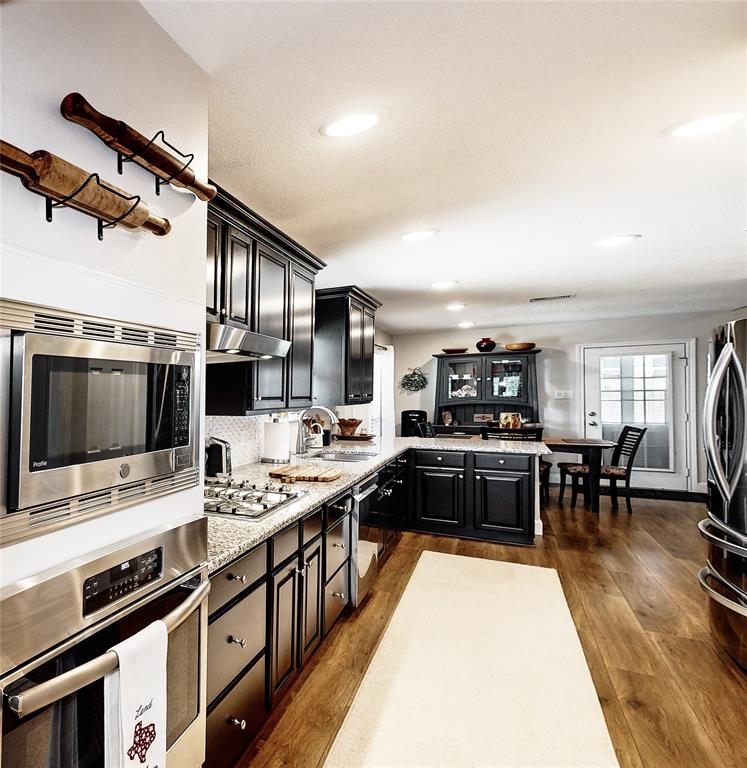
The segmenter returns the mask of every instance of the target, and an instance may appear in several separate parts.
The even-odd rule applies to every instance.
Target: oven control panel
[[[159,547],[134,557],[111,568],[86,579],[83,586],[83,616],[88,615],[102,608],[120,598],[135,591],[161,576],[162,572],[163,550]]]

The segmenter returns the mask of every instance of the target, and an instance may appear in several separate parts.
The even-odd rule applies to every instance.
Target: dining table
[[[585,497],[594,513],[599,513],[600,482],[602,461],[602,454],[604,450],[614,448],[618,443],[608,440],[591,438],[569,437],[547,437],[541,441],[554,453],[582,454],[583,462],[589,466],[588,487],[584,487]]]

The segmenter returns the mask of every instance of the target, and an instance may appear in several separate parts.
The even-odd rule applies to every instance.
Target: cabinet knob
[[[343,592],[333,592],[332,595],[343,600],[345,599],[345,593]]]
[[[311,569],[312,565],[311,561],[306,561],[304,567],[307,570]]]
[[[223,316],[225,316],[227,313],[225,308],[223,308],[220,310],[220,314]]]
[[[302,577],[304,577],[306,569],[306,568],[305,564],[304,567],[299,569],[300,568],[295,568],[295,573]]]
[[[242,649],[246,647],[247,643],[246,638],[237,638],[229,635],[228,642],[230,644],[235,644],[241,647]]]
[[[476,480],[481,480],[482,478],[481,476],[477,475],[475,475],[474,478]]]
[[[332,546],[336,548],[345,549],[345,544],[343,543],[334,542]]]
[[[246,584],[247,580],[247,576],[244,574],[240,575],[232,574],[228,574],[228,579],[231,581],[236,581],[242,584]]]
[[[442,461],[442,457],[439,456],[437,457],[436,458],[437,461]]]
[[[502,465],[503,464],[505,463],[505,460],[501,459],[500,460],[499,458],[498,463]]]
[[[246,729],[246,720],[235,718],[237,717],[230,716],[228,719],[228,723],[241,729],[242,731]]]
[[[465,479],[464,478],[464,475],[461,474],[457,477],[461,480]]]
[[[404,484],[404,481],[400,479],[398,479],[394,481],[394,483],[400,485],[400,486]]]
[[[258,396],[256,397],[255,398],[256,401],[261,401],[262,399],[262,397],[260,396]]]
[[[232,312],[231,314],[230,312],[230,316],[232,319],[235,318],[235,313]]]

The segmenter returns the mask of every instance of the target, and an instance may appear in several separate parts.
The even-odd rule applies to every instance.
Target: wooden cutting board
[[[306,481],[317,482],[328,482],[340,479],[342,472],[338,469],[310,466],[301,466],[285,465],[277,468],[270,471],[270,477],[280,479],[284,482]]]

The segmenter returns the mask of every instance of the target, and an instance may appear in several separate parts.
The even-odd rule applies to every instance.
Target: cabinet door
[[[374,374],[373,370],[375,349],[374,345],[375,329],[375,317],[373,313],[364,308],[362,316],[362,402],[370,402],[373,398],[374,378]]]
[[[251,321],[251,296],[253,252],[253,241],[251,237],[235,227],[228,226],[226,234],[226,250],[224,282],[226,287],[225,292],[225,306],[222,310],[223,321],[230,325],[248,329]]]
[[[298,668],[298,658],[297,645],[298,641],[299,593],[299,585],[301,569],[298,568],[298,559],[294,558],[290,563],[272,575],[273,602],[271,648],[272,652],[271,671],[271,689],[273,697],[293,677]]]
[[[257,332],[277,338],[287,338],[288,279],[289,259],[260,243],[258,247],[255,299],[255,327]],[[255,383],[253,398],[253,410],[280,408],[286,406],[286,359],[278,359],[256,362]]]
[[[224,306],[222,299],[223,295],[222,283],[223,277],[223,245],[224,225],[223,221],[212,213],[208,213],[207,222],[206,267],[206,313],[209,318],[216,320],[221,319],[221,310]]]
[[[505,356],[498,355],[485,358],[485,398],[499,401],[508,405],[513,402],[522,404],[529,402],[528,377],[528,371],[529,365],[527,356]]]
[[[323,588],[322,555],[322,536],[315,543],[308,546],[303,550],[301,595],[302,593],[301,640],[301,659],[302,665],[315,649],[321,639],[322,631],[322,600]]]
[[[440,400],[444,404],[452,404],[467,403],[483,399],[483,387],[482,358],[478,356],[470,356],[461,358],[444,358],[443,362]]]
[[[464,523],[463,512],[463,498],[464,486],[463,469],[432,469],[419,466],[416,470],[416,505],[415,514],[417,522],[457,527],[463,527]]]
[[[363,354],[363,320],[364,310],[361,304],[351,301],[349,305],[348,346],[346,383],[347,388],[346,395],[346,403],[350,404],[361,403],[363,388],[362,376],[363,372],[362,364]]]
[[[530,485],[530,474],[519,472],[488,472],[477,469],[474,476],[474,496],[475,528],[480,530],[527,533],[531,533],[530,526],[532,515]]]
[[[290,272],[290,337],[292,345],[289,355],[289,364],[288,403],[289,407],[306,407],[311,405],[313,401],[312,383],[313,362],[314,308],[315,302],[314,275],[292,265]]]

